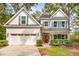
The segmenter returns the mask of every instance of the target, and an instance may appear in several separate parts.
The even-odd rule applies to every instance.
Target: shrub
[[[42,46],[43,44],[43,43],[42,39],[40,39],[36,41],[36,45],[38,46]]]
[[[61,42],[62,40],[62,45],[65,45],[65,41],[66,43],[67,39],[62,39]]]
[[[6,40],[0,40],[0,46],[7,46],[8,45],[8,41]]]
[[[59,46],[59,41],[55,39],[54,39],[50,41],[50,45],[53,46]]]
[[[79,32],[73,32],[70,37],[71,40],[75,40],[73,41],[79,43]]]
[[[72,40],[62,39],[54,39],[50,41],[50,45],[53,46],[59,46],[63,45],[68,46],[72,46],[73,42]]]
[[[65,40],[66,39],[59,39],[58,42],[59,40],[59,45],[63,45]]]
[[[64,45],[67,46],[72,46],[73,45],[73,41],[71,40],[65,40]]]

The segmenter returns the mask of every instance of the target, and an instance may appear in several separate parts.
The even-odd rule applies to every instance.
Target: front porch
[[[56,39],[60,40],[61,39],[65,40],[63,39],[69,39],[70,38],[69,33],[63,32],[43,32],[42,35],[43,42],[44,44],[48,44],[49,45],[51,40]]]

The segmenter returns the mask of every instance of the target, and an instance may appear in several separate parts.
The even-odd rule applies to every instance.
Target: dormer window
[[[19,18],[21,19],[19,20],[21,25],[26,25],[27,24],[26,20],[26,16],[20,16]]]

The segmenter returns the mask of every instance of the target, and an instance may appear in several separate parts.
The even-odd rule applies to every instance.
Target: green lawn
[[[40,52],[44,52],[45,53],[46,52],[48,56],[66,56],[70,55],[68,52],[68,50],[64,48],[56,47],[52,47],[54,48],[40,48]]]

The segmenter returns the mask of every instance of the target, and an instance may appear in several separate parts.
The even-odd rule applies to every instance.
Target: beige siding
[[[26,21],[27,19],[27,15],[25,11],[23,10],[24,11],[20,12],[21,13],[17,15],[9,24],[10,25],[19,25],[19,16],[26,16]],[[36,25],[37,24],[34,19],[30,18],[30,16],[28,16],[28,25]]]
[[[60,11],[59,11],[52,17],[65,17],[63,13]]]

